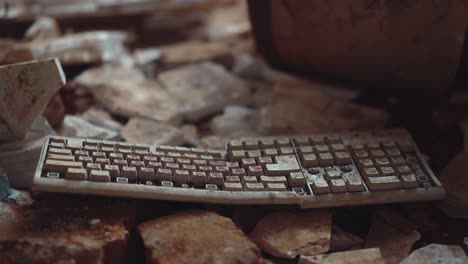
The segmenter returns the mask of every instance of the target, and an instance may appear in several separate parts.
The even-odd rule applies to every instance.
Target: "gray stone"
[[[380,250],[377,248],[369,248],[367,249],[355,250],[351,251],[341,252],[334,253],[314,256],[301,256],[299,260],[299,264],[387,264],[381,254]]]
[[[132,68],[129,69],[109,66],[105,66],[100,68],[96,68],[86,71],[77,78],[77,83],[86,87],[92,92],[97,102],[102,105],[114,114],[121,115],[130,118],[136,116],[141,116],[173,124],[177,124],[181,122],[182,118],[178,101],[159,85],[157,82],[148,80],[144,77],[142,72]]]
[[[444,245],[432,244],[425,247],[418,249],[414,251],[406,258],[400,264],[463,264],[468,263],[468,258],[464,251],[460,246],[454,245]]]
[[[121,131],[121,136],[127,141],[133,143],[145,144],[152,145],[183,145],[186,141],[184,135],[180,129],[176,127],[163,123],[154,121],[149,119],[140,118],[136,117],[129,120],[129,122],[125,125]]]
[[[257,112],[246,107],[237,105],[225,106],[223,115],[217,116],[213,118],[210,124],[211,131],[217,136],[228,137],[258,136],[258,133],[256,131],[257,125],[259,121]]]
[[[117,139],[119,135],[117,131],[108,129],[91,123],[87,121],[80,117],[71,115],[66,115],[64,119],[63,125],[61,130],[59,134],[66,137],[87,138],[99,139],[108,140],[113,140]]]
[[[164,72],[159,75],[159,79],[166,89],[182,103],[184,116],[188,121],[197,121],[205,117],[221,111],[225,105],[234,104],[248,104],[250,101],[250,91],[241,80],[227,72],[223,67],[206,61],[205,63],[195,64],[185,66],[172,70]]]
[[[274,256],[284,258],[294,258],[299,255],[309,256],[324,253],[328,251],[330,246],[331,226],[331,215],[329,211],[325,210],[304,210],[300,211],[294,211],[276,212],[265,216],[259,221],[250,235],[250,238],[266,252]]]
[[[118,131],[119,130],[123,127],[123,125],[113,119],[109,112],[106,111],[101,109],[95,108],[94,107],[89,109],[81,115],[82,118],[87,121],[96,125],[104,127],[109,129]]]

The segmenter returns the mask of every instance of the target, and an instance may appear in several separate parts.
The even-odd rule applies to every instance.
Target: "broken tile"
[[[310,256],[320,254],[328,251],[330,246],[331,226],[331,215],[329,211],[325,210],[304,210],[300,211],[292,211],[278,212],[267,215],[258,222],[250,236],[250,238],[266,252],[276,257],[289,258],[294,258],[298,255]]]
[[[232,220],[209,211],[194,211],[182,212],[148,221],[142,224],[138,228],[139,232],[143,240],[146,250],[146,259],[147,263],[259,263],[263,260],[260,249],[246,237],[242,231],[236,227]],[[204,230],[204,232],[192,232],[195,230]]]
[[[26,41],[40,41],[46,39],[56,38],[61,35],[60,28],[54,18],[48,17],[39,17],[27,30],[25,34],[23,39]]]
[[[330,245],[330,252],[335,252],[347,250],[352,249],[357,249],[362,248],[363,243],[363,239],[349,232],[345,231],[337,225],[333,225],[332,227],[332,231]]]
[[[183,106],[184,117],[190,121],[197,121],[212,114],[222,111],[225,105],[232,104],[240,104],[244,105],[250,102],[250,94],[249,90],[241,80],[227,72],[223,67],[209,62],[203,63],[184,66],[176,69],[164,72],[159,75],[159,79],[172,96],[174,96],[180,100]]]
[[[410,253],[414,243],[420,239],[420,235],[415,229],[410,232],[404,232],[382,220],[376,219],[371,225],[370,229],[367,236],[365,246],[367,248],[371,248],[375,247],[379,248],[387,264],[398,264]]]
[[[418,249],[414,251],[406,258],[400,264],[459,264],[468,263],[468,258],[464,251],[460,246],[454,245],[446,245],[432,244],[425,247]]]
[[[173,124],[177,124],[181,122],[182,118],[178,101],[159,85],[157,82],[148,80],[144,77],[143,73],[135,69],[120,68],[109,66],[97,68],[89,70],[78,76],[76,80],[78,84],[87,87],[90,92],[92,92],[96,101],[114,114],[124,116],[130,118],[134,116],[141,116]]]
[[[468,187],[468,175],[460,172],[465,170],[468,162],[468,153],[466,150],[457,154],[441,172],[439,178],[446,192],[446,197],[440,207],[447,214],[452,217],[459,217],[468,218],[468,192],[466,191]]]
[[[66,137],[87,138],[99,139],[108,140],[113,140],[117,139],[119,134],[117,131],[108,129],[91,123],[78,116],[66,115],[64,119],[63,125],[61,129],[59,134]]]
[[[184,135],[180,129],[171,125],[147,119],[135,117],[135,118],[130,119],[128,123],[123,127],[121,131],[121,135],[127,142],[144,144],[153,145],[183,145],[186,141]]]
[[[42,59],[54,57],[59,58],[62,65],[89,64],[108,62],[118,59],[122,54],[126,53],[126,49],[123,43],[129,39],[126,33],[115,31],[87,31],[87,32],[68,34],[57,38],[44,39],[31,42],[24,42],[17,45],[6,54],[4,59],[6,63],[13,63],[21,61]]]
[[[257,112],[246,107],[238,105],[225,106],[223,115],[217,116],[211,120],[210,127],[213,133],[218,136],[230,137],[259,136],[256,132],[257,125],[259,121]]]
[[[33,123],[43,111],[50,100],[57,91],[65,82],[65,77],[59,61],[55,58],[41,61],[31,61],[22,63],[0,66],[0,141],[25,138],[30,128]]]
[[[383,258],[379,249],[377,248],[367,248],[369,249],[364,249],[328,254],[313,256],[301,256],[299,260],[299,264],[387,264]]]
[[[284,86],[280,84],[275,87],[271,97],[271,103],[261,109],[261,122],[259,126],[264,133],[281,134],[313,133],[369,129],[383,128],[389,115],[380,110],[351,103],[331,96],[314,86],[296,86],[292,85]]]
[[[107,111],[93,107],[89,109],[81,115],[82,116],[80,117],[89,122],[99,126],[118,131],[119,130],[123,127],[123,125],[113,119],[111,115]]]
[[[159,48],[161,60],[161,63],[166,67],[172,67],[192,63],[204,61],[215,61],[220,62],[232,60],[231,50],[228,42],[222,41],[213,41],[209,42],[197,41],[190,41],[164,46]]]

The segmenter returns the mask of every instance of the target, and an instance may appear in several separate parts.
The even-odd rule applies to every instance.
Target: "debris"
[[[468,175],[465,173],[459,173],[465,170],[466,165],[468,161],[468,153],[466,150],[457,154],[441,172],[439,178],[443,185],[446,192],[446,198],[440,207],[447,214],[452,217],[459,217],[468,218],[468,214],[466,209],[468,208],[468,192],[466,191],[468,187]]]
[[[186,211],[155,219],[141,224],[138,228],[140,234],[144,242],[147,254],[147,263],[259,263],[262,259],[260,249],[243,234],[230,219],[221,216],[215,213],[206,211]],[[204,230],[204,232],[194,232],[194,230]]]
[[[66,137],[87,138],[99,139],[110,140],[117,140],[119,135],[117,131],[112,130],[99,126],[92,124],[80,117],[72,115],[66,115],[64,119],[63,126],[59,134]]]
[[[117,31],[89,31],[87,32],[70,34],[57,38],[44,39],[31,42],[19,43],[5,55],[4,63],[13,63],[28,60],[43,59],[53,57],[58,57],[63,65],[90,64],[114,61],[127,51],[123,43],[130,40],[126,33]]]
[[[186,142],[194,146],[197,146],[199,143],[198,133],[198,129],[195,125],[187,124],[185,125],[183,125],[180,129],[184,136]]]
[[[219,8],[213,12],[209,13],[205,20],[205,34],[208,39],[220,39],[233,38],[247,35],[251,31],[250,23],[248,18],[247,9],[247,1],[234,1],[234,4],[228,7]]]
[[[330,252],[335,252],[347,250],[352,249],[357,249],[362,248],[363,243],[363,239],[351,233],[345,231],[338,226],[334,225],[332,227],[332,231],[330,245]]]
[[[431,244],[427,246],[414,251],[406,258],[400,264],[459,264],[468,263],[468,258],[464,251],[460,246],[454,245],[447,245]]]
[[[191,41],[160,47],[160,49],[161,63],[166,67],[173,67],[192,63],[206,61],[225,62],[229,62],[233,60],[232,57],[229,42],[223,41],[201,42],[203,41]]]
[[[7,203],[11,213],[3,210],[6,216],[0,215],[0,259],[5,263],[124,263],[127,242],[129,234],[128,230],[135,220],[136,212],[134,203],[126,201],[118,201],[114,199],[102,199],[93,197],[77,196],[66,196],[61,195],[53,195],[40,199],[32,207],[19,207]],[[90,226],[89,222],[95,219],[100,219],[102,224]]]
[[[43,113],[43,115],[47,120],[52,127],[54,128],[58,128],[62,125],[64,117],[65,117],[65,107],[62,99],[59,93],[56,93],[49,102]]]
[[[254,241],[266,252],[276,257],[289,258],[294,258],[298,255],[303,255],[307,256],[320,254],[328,251],[330,246],[331,226],[331,215],[329,211],[325,210],[305,210],[301,211],[278,212],[267,215],[258,222],[250,236],[250,238]]]
[[[0,132],[0,140],[24,139],[33,123],[43,111],[56,91],[65,83],[65,77],[61,67],[60,62],[56,59],[48,59],[40,61],[32,61],[10,65],[0,66]]]
[[[53,18],[49,17],[39,17],[28,29],[25,34],[24,39],[26,41],[39,41],[47,39],[58,38],[61,34],[59,26]]]
[[[176,127],[163,123],[154,121],[149,119],[134,117],[122,128],[121,132],[121,136],[127,141],[131,143],[136,143],[152,145],[181,145],[185,143],[185,139],[184,135],[181,130]]]
[[[211,136],[206,136],[201,138],[198,147],[202,148],[213,149],[225,149],[226,147],[226,145],[229,140],[229,138],[220,137],[216,135],[209,135]]]
[[[173,97],[174,96],[182,102],[184,115],[187,120],[192,121],[197,121],[207,116],[221,111],[225,105],[232,104],[247,104],[251,101],[249,90],[241,80],[227,72],[223,67],[209,62],[189,65],[172,70],[164,72],[159,75],[159,79]]]
[[[8,181],[6,170],[5,170],[2,168],[0,168],[0,202],[4,200],[12,191],[10,185]]]
[[[81,118],[93,124],[104,127],[108,129],[119,131],[123,126],[118,122],[112,119],[111,115],[106,111],[98,108],[92,107],[82,114],[81,113]]]
[[[314,256],[301,256],[299,260],[299,264],[386,264],[386,263],[381,254],[379,248],[369,248],[363,249],[350,251],[327,254]]]
[[[365,246],[366,248],[375,247],[380,248],[382,255],[386,261],[387,264],[396,264],[403,260],[410,252],[415,242],[420,239],[420,234],[415,230],[408,232],[404,232],[400,229],[386,222],[379,219],[376,219],[371,225],[366,241]]]
[[[346,131],[360,129],[383,128],[388,116],[385,112],[365,106],[357,105],[328,95],[319,89],[312,87],[286,85],[278,84],[272,92],[271,103],[262,109],[260,128],[266,133],[278,134],[313,133]]]
[[[29,193],[30,192],[13,189],[11,189],[11,193],[8,196],[6,201],[10,203],[14,203],[19,206],[29,206],[33,204],[34,202]]]
[[[161,87],[157,82],[148,80],[144,77],[143,73],[135,69],[118,68],[110,66],[103,66],[105,67],[91,69],[78,76],[76,80],[78,84],[85,86],[92,92],[97,102],[114,114],[124,116],[130,118],[134,116],[141,116],[172,124],[179,124],[182,120],[182,115],[180,112],[180,106],[177,100]]]
[[[218,136],[231,137],[256,136],[259,135],[255,132],[259,121],[257,112],[246,107],[237,105],[225,106],[223,115],[217,116],[211,120],[210,127],[213,133]]]

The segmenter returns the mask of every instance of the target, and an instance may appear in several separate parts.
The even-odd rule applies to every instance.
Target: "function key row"
[[[228,143],[228,149],[232,151],[233,150],[249,150],[264,149],[273,148],[292,147],[293,143],[297,146],[305,146],[325,144],[337,144],[342,143],[341,137],[333,135],[329,136],[315,136],[309,137],[285,138],[269,139],[271,138],[259,139],[233,140]]]

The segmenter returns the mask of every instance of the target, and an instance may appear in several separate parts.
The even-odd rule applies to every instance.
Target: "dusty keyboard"
[[[421,156],[409,133],[402,129],[358,133],[258,138],[246,138],[228,142],[225,150],[212,150],[167,146],[153,146],[85,139],[49,137],[45,142],[35,176],[33,189],[43,191],[180,201],[228,204],[296,204],[303,208],[418,201],[443,199],[445,193],[441,185]]]

